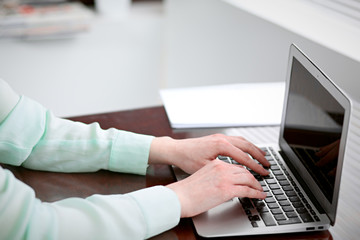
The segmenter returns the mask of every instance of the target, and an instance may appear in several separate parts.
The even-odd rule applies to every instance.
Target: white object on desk
[[[258,126],[280,125],[285,87],[284,82],[272,82],[270,83],[248,83],[221,85],[200,87],[169,89],[160,90],[160,94],[169,119],[170,123],[173,128],[194,128],[217,127]]]

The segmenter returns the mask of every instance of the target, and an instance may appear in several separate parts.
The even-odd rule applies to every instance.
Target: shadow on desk
[[[1,166],[12,171],[17,178],[27,184],[34,189],[37,198],[47,202],[51,202],[71,197],[77,197],[84,198],[96,194],[122,194],[152,186],[159,185],[166,185],[175,181],[171,167],[167,165],[149,165],[146,176],[117,173],[103,170],[92,173],[59,173],[36,171],[23,168],[6,165]],[[210,134],[206,130],[198,131],[191,131],[173,132],[170,126],[165,111],[163,107],[150,108],[135,110],[76,117],[70,119],[87,123],[95,122],[99,122],[100,126],[105,129],[112,127],[135,132],[157,136],[170,136],[174,138],[183,138]],[[204,239],[197,235],[193,225],[191,219],[181,219],[178,226],[168,231],[153,238],[157,240],[164,239],[169,240],[176,239],[181,240]],[[294,240],[309,239],[330,240],[333,238],[328,230],[323,232],[303,233],[276,235],[224,238],[219,239],[248,239],[252,240],[263,239],[296,239]]]

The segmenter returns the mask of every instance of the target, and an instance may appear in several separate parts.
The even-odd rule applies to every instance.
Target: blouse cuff
[[[4,80],[0,79],[0,124],[16,105],[20,98],[18,94],[14,92],[11,88]]]
[[[149,238],[163,232],[168,230],[174,227],[178,224],[180,220],[181,210],[181,206],[177,196],[175,192],[167,187],[161,186],[156,186],[154,187],[148,188],[137,191],[127,194],[135,200],[139,206],[144,216],[146,224],[146,238]]]
[[[113,143],[109,163],[109,170],[114,171],[128,173],[144,175],[146,174],[146,170],[148,165],[148,161],[151,143],[154,137],[125,131],[119,131]]]

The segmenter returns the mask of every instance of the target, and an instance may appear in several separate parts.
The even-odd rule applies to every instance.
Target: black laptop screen
[[[289,89],[283,137],[305,167],[319,186],[330,203],[332,202],[334,190],[335,178],[339,150],[339,146],[344,118],[344,109],[318,81],[305,68],[295,57],[293,61],[291,72],[291,79]]]

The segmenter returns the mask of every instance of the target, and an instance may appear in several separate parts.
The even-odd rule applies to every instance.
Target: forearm
[[[149,157],[150,145],[153,137],[114,129],[104,130],[96,123],[90,125],[58,118],[39,104],[23,96],[0,125],[0,162],[18,166],[22,165],[29,168],[50,171],[73,172],[96,171],[100,169],[105,169],[130,173],[145,174]]]
[[[105,130],[101,129],[98,123],[87,124],[61,119],[56,117],[51,114],[47,114],[47,128],[46,132],[42,138],[36,145],[28,158],[24,163],[23,166],[36,169],[66,172],[88,172],[103,169],[114,171],[141,174],[146,174],[150,144],[153,137],[119,130],[113,128]]]
[[[123,195],[112,195],[106,196],[98,195],[94,195],[86,199],[75,198],[71,198],[52,203],[44,203],[35,198],[34,191],[29,187],[15,178],[8,170],[3,170],[0,166],[0,189],[3,189],[0,194],[0,223],[2,227],[0,233],[0,239],[121,239],[142,239],[150,237],[172,228],[178,224],[180,217],[180,205],[174,192],[165,187],[154,187]]]

